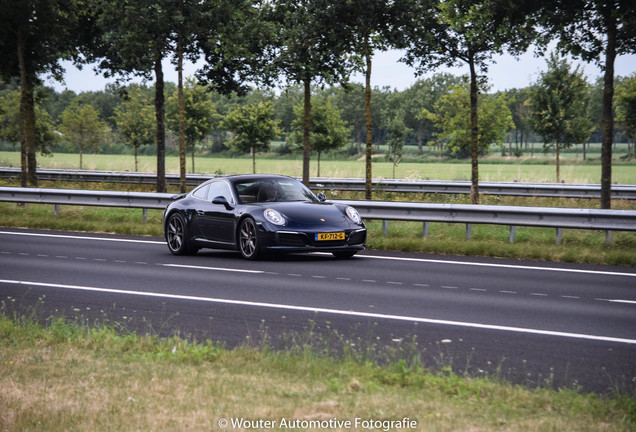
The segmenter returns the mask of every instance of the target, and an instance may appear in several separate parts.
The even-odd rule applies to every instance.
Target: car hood
[[[267,208],[271,208],[280,212],[286,218],[286,228],[299,228],[317,230],[326,230],[343,229],[353,224],[349,220],[342,210],[336,205],[329,203],[293,202],[272,202],[262,204],[263,209]]]

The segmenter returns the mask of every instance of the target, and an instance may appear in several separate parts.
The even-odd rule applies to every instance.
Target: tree
[[[21,138],[20,103],[21,95],[19,91],[11,91],[0,98],[0,139],[16,143],[20,142]],[[59,136],[55,131],[52,122],[51,116],[37,104],[34,106],[35,121],[35,149],[43,155],[47,155],[51,153],[50,146],[59,140]]]
[[[512,115],[514,126],[510,132],[509,145],[509,155],[522,156],[522,149],[523,143],[528,141],[528,136],[532,133],[528,121],[528,106],[526,102],[528,98],[528,88],[511,89],[504,92],[504,96],[507,102],[508,107]],[[512,148],[513,137],[516,147],[514,151]]]
[[[317,155],[317,176],[320,177],[320,161],[322,153],[337,149],[343,147],[348,141],[351,129],[342,118],[340,110],[332,104],[330,100],[318,99],[317,102],[312,103],[312,122],[311,126],[312,142],[312,149]],[[292,125],[292,132],[290,136],[290,141],[302,145],[303,131],[303,105],[300,104],[295,107],[296,118]]]
[[[437,101],[444,95],[447,94],[450,88],[461,83],[461,78],[447,73],[438,73],[429,78],[419,80],[403,92],[400,106],[404,111],[404,119],[406,126],[415,131],[418,147],[418,154],[423,155],[423,149],[424,141],[431,139],[435,131],[434,126],[430,120],[419,115],[424,108],[432,112]]]
[[[93,28],[90,24],[91,13],[83,0],[28,0],[24,1],[0,0],[0,54],[2,58],[0,65],[0,76],[7,81],[15,77],[19,77],[21,94],[20,107],[22,186],[37,186],[36,163],[36,150],[37,144],[34,90],[39,81],[39,75],[48,74],[61,81],[63,76],[63,69],[59,62],[63,58],[71,58],[78,61],[80,49],[90,43],[91,32]]]
[[[79,167],[83,170],[83,152],[93,150],[99,150],[100,144],[107,140],[110,130],[107,124],[99,119],[97,111],[90,105],[81,106],[75,102],[65,109],[61,116],[62,120],[60,127],[61,131],[73,150],[78,151],[80,160]]]
[[[555,54],[551,54],[548,64],[548,70],[540,74],[539,80],[531,88],[528,103],[530,107],[529,121],[533,130],[542,136],[544,140],[544,152],[553,147],[556,154],[556,181],[560,183],[560,151],[565,148],[569,148],[572,144],[587,141],[590,135],[592,128],[587,116],[587,93],[588,85],[579,66],[572,72],[569,65],[565,59],[559,59]]]
[[[506,49],[514,54],[526,49],[535,34],[531,17],[535,7],[531,2],[512,3],[505,0],[448,0],[436,2],[429,0],[412,0],[412,22],[404,26],[404,32],[407,49],[405,61],[412,65],[416,65],[420,72],[436,68],[443,65],[452,66],[461,63],[467,64],[470,71],[470,105],[471,203],[479,204],[479,178],[478,165],[479,141],[478,100],[480,81],[483,83],[492,56],[497,53],[501,53]]]
[[[250,152],[252,155],[253,169],[253,173],[256,173],[256,169],[255,158],[256,152],[269,150],[271,140],[279,137],[281,132],[278,126],[279,122],[273,119],[273,111],[271,102],[260,102],[255,104],[240,106],[226,116],[222,123],[221,127],[225,128],[234,132],[234,136],[229,145],[241,152]]]
[[[604,85],[602,109],[601,192],[601,208],[611,209],[612,151],[614,128],[613,101],[614,93],[614,63],[617,55],[636,53],[636,9],[630,0],[560,0],[545,3],[545,9],[541,15],[547,39],[557,36],[559,48],[587,61],[594,61],[604,72]]]
[[[120,106],[115,109],[115,119],[119,136],[125,139],[127,144],[133,147],[134,151],[134,170],[138,173],[138,150],[141,145],[147,145],[152,144],[155,140],[155,123],[151,101],[143,96],[139,86],[133,85],[128,88],[125,99]]]
[[[372,59],[374,50],[384,50],[395,41],[397,37],[400,20],[405,15],[405,2],[401,1],[387,2],[383,0],[351,0],[345,3],[349,6],[345,9],[344,20],[346,22],[354,53],[360,58],[361,68],[365,75],[364,105],[365,109],[366,137],[365,166],[365,199],[372,199],[372,165],[373,127],[371,105],[372,87],[371,89]]]
[[[174,5],[168,0],[97,0],[100,7],[98,24],[101,34],[100,44],[92,54],[100,59],[99,66],[106,76],[119,75],[126,77],[134,75],[149,79],[154,72],[155,80],[155,137],[157,149],[157,168],[156,191],[166,192],[165,171],[165,110],[164,79],[162,61],[171,51],[170,41],[172,32],[171,17]]]
[[[444,96],[436,103],[434,111],[422,110],[421,116],[430,120],[441,130],[435,134],[438,140],[445,141],[450,153],[457,156],[472,156],[473,148],[473,139],[471,126],[472,118],[471,108],[469,102],[470,97],[467,83],[453,87],[451,92]],[[508,130],[513,126],[512,117],[503,95],[496,97],[482,97],[477,108],[479,113],[478,136],[478,153],[484,153],[492,143],[502,144]]]
[[[619,86],[617,86],[616,96],[616,121],[620,124],[625,135],[632,139],[632,143],[636,143],[636,74],[632,74],[631,76],[623,80]]]
[[[403,150],[405,138],[411,131],[404,122],[403,117],[404,117],[403,113],[398,112],[394,117],[387,125],[389,136],[387,143],[388,147],[386,155],[386,160],[392,162],[393,166],[393,178],[395,178],[397,165],[400,163],[403,156]]]
[[[357,152],[362,153],[361,144],[366,141],[362,137],[366,135],[366,112],[364,102],[365,87],[361,84],[355,83],[349,83],[345,86],[335,86],[330,89],[332,99],[340,111],[343,119],[352,128],[351,135],[352,140],[357,143]]]
[[[195,151],[195,145],[204,139],[214,128],[219,121],[221,117],[216,111],[213,103],[208,97],[206,88],[200,85],[193,79],[187,79],[185,87],[182,92],[183,104],[183,111],[185,122],[181,121],[178,95],[174,95],[168,99],[168,114],[167,118],[169,128],[174,131],[181,130],[183,125],[182,131],[187,149],[191,151],[192,173],[195,169],[195,163],[194,159]]]
[[[311,84],[316,83],[345,81],[353,68],[353,64],[346,61],[347,56],[352,50],[347,38],[342,20],[344,2],[334,2],[330,0],[279,0],[275,5],[272,18],[280,30],[277,42],[277,54],[271,65],[271,70],[283,75],[292,83],[303,85],[303,168],[302,181],[308,186],[311,149]]]

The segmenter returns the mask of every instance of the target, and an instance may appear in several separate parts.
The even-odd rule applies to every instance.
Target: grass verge
[[[395,358],[382,367],[350,352],[336,359],[301,343],[286,351],[271,351],[265,342],[229,350],[211,343],[120,332],[109,326],[86,327],[57,318],[50,319],[43,327],[32,320],[0,313],[0,429],[14,431],[40,430],[55,431],[80,430],[106,431],[149,430],[157,431],[284,430],[372,430],[376,430],[463,431],[632,431],[636,426],[636,400],[633,396],[617,394],[601,396],[568,390],[530,389],[487,378],[459,377],[448,368],[436,374],[423,369],[417,361]],[[408,427],[391,425],[387,422],[409,419]],[[335,422],[350,422],[350,427],[337,427]],[[236,423],[241,419],[251,422],[240,427]]]

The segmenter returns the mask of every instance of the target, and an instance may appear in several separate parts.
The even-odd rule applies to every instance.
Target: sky
[[[488,77],[492,92],[526,87],[537,81],[541,72],[547,69],[545,57],[535,57],[530,51],[517,59],[509,55],[501,55],[493,57],[494,62],[489,66]],[[411,87],[420,77],[416,77],[414,69],[399,61],[402,52],[395,50],[375,53],[373,58],[371,83],[373,87],[387,87],[401,91]],[[65,82],[61,83],[51,80],[46,80],[46,85],[53,87],[59,92],[67,89],[79,93],[86,91],[99,91],[104,89],[107,83],[112,83],[116,79],[107,79],[93,71],[93,67],[89,65],[80,70],[70,63],[63,63],[66,70]],[[636,73],[636,55],[617,57],[615,64],[615,76],[626,76]],[[580,64],[587,78],[591,82],[602,76],[602,71],[592,63],[586,63],[570,59],[573,66]],[[427,77],[440,72],[447,72],[457,75],[468,74],[468,66],[452,68],[441,68],[422,76]],[[164,66],[165,81],[177,82],[177,74],[172,64],[166,59]],[[184,66],[184,77],[193,76],[197,66],[190,63]],[[350,80],[354,82],[364,83],[364,75],[356,74]]]

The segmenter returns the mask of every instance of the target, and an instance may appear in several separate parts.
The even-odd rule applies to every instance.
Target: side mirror
[[[319,193],[317,196],[318,200],[321,202],[325,202],[327,198],[324,193]]]
[[[227,210],[231,210],[233,208],[232,206],[227,200],[224,196],[216,196],[212,201],[213,204],[225,205],[224,206]]]

